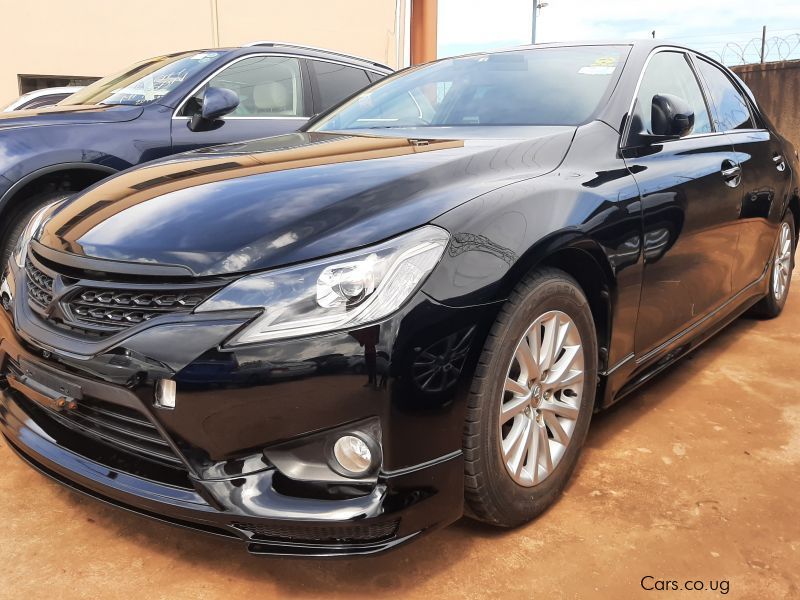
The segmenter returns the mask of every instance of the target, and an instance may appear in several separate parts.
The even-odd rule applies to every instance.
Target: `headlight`
[[[236,345],[290,338],[359,327],[384,319],[400,308],[422,284],[439,261],[449,240],[449,234],[437,226],[426,226],[373,247],[310,263],[245,277],[227,287],[198,307],[195,312],[206,312],[250,308],[264,308],[264,313],[235,337],[231,343]]]
[[[26,261],[28,248],[31,240],[38,238],[41,228],[45,221],[45,217],[50,213],[51,209],[62,202],[64,200],[59,200],[43,207],[35,213],[27,225],[19,239],[13,253],[14,259],[17,265],[20,269],[24,269]]]

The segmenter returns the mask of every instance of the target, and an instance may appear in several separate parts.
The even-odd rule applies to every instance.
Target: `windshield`
[[[124,72],[101,79],[63,101],[58,105],[131,105],[136,106],[148,104],[157,101],[220,56],[220,52],[193,52],[155,58],[138,63]]]
[[[571,47],[539,48],[470,56],[439,61],[389,78],[366,90],[312,126],[311,131],[335,131],[416,127],[479,126],[576,125],[586,121],[595,111],[615,77],[629,50],[628,46],[577,46]]]

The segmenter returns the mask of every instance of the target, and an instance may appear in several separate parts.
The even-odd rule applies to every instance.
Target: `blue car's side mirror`
[[[193,116],[189,123],[189,127],[192,131],[196,131],[213,128],[217,121],[222,117],[234,111],[238,106],[240,101],[238,96],[234,91],[224,88],[209,87],[204,92],[202,106],[200,113]]]

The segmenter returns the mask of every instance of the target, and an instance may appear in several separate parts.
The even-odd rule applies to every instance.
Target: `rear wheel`
[[[10,221],[5,234],[0,242],[0,271],[4,270],[19,239],[33,215],[44,206],[66,196],[64,192],[46,192],[32,196],[24,201],[24,206],[9,216]]]
[[[482,520],[505,527],[516,526],[537,516],[558,498],[574,469],[589,426],[595,398],[597,371],[597,343],[592,314],[585,296],[576,282],[564,272],[553,269],[542,269],[534,272],[521,282],[501,311],[485,345],[470,394],[464,440],[466,497],[471,514]]]
[[[767,296],[754,306],[753,313],[758,316],[765,318],[774,318],[781,314],[786,302],[790,287],[794,265],[795,227],[794,216],[788,209],[779,227],[772,258],[770,265],[770,275],[769,290]]]

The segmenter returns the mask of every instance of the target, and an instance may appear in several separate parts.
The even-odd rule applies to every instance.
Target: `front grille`
[[[48,308],[53,299],[53,293],[54,279],[46,274],[36,267],[28,260],[26,266],[27,277],[26,284],[29,299],[32,303],[40,308],[44,309]]]
[[[88,287],[80,289],[69,295],[64,303],[68,317],[71,316],[74,323],[102,327],[118,331],[153,319],[166,314],[189,313],[217,290],[217,288],[161,289],[155,290],[99,288]]]
[[[399,527],[399,519],[383,523],[339,526],[331,525],[296,525],[290,524],[282,525],[252,524],[236,522],[230,524],[240,530],[252,533],[254,541],[266,541],[271,540],[304,543],[364,543],[381,541],[394,537]]]
[[[29,306],[55,326],[95,337],[106,337],[166,315],[188,314],[223,286],[219,283],[166,283],[142,282],[140,277],[133,283],[105,281],[97,278],[98,273],[79,273],[69,270],[69,275],[58,273],[58,267],[29,257],[26,263],[26,285]],[[58,306],[53,306],[54,296]]]

